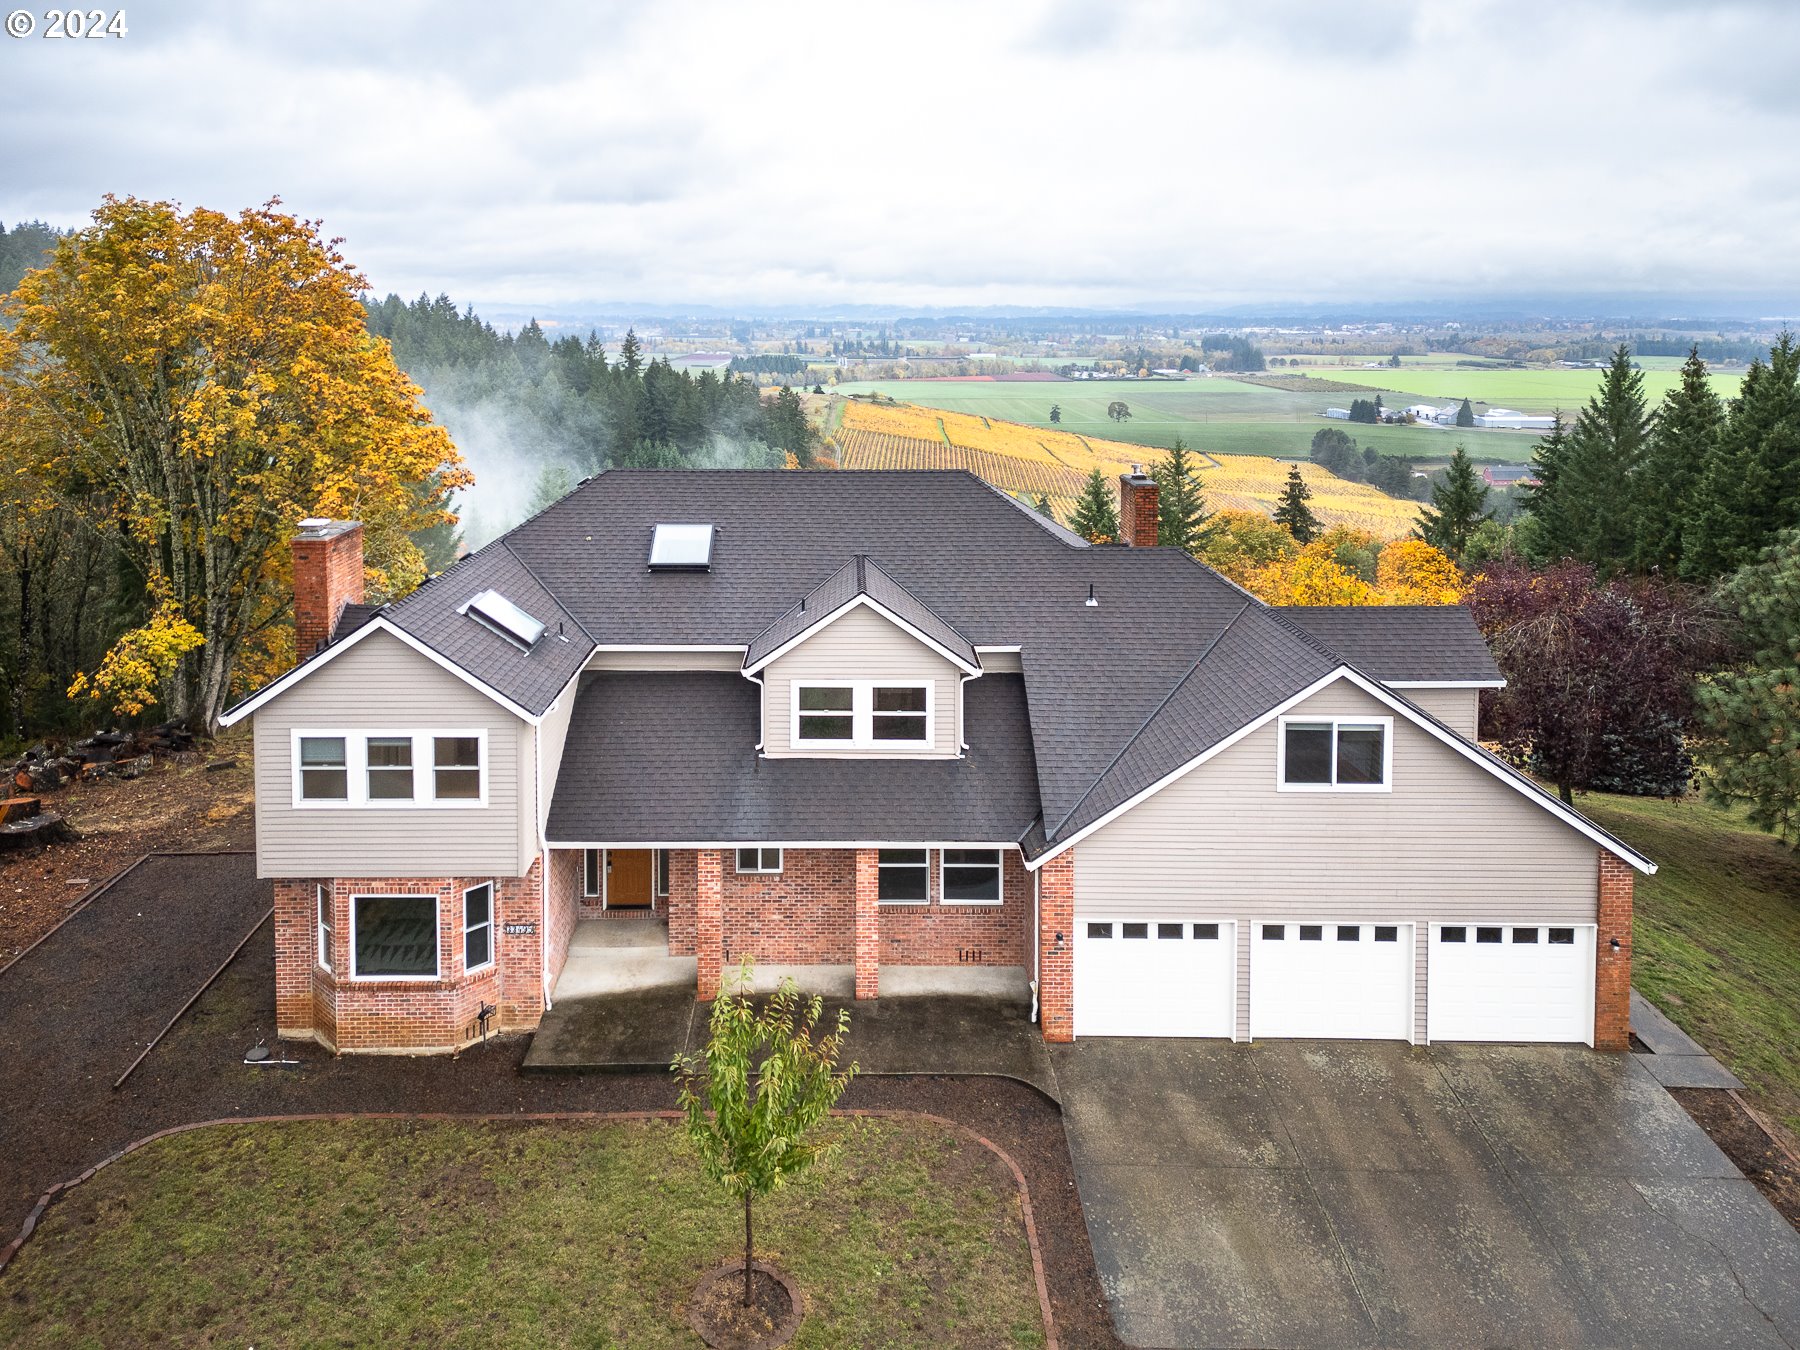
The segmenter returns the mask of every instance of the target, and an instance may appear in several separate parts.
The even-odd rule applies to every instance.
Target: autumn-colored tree
[[[367,284],[313,223],[283,213],[276,201],[236,215],[108,196],[89,227],[59,241],[46,267],[28,273],[4,305],[0,334],[0,466],[36,477],[48,497],[112,539],[157,602],[147,624],[121,638],[112,665],[171,654],[170,637],[184,621],[203,639],[157,668],[158,698],[169,715],[210,732],[232,692],[234,671],[246,644],[284,618],[285,540],[298,520],[311,515],[362,519],[366,528],[369,590],[380,599],[405,593],[424,577],[420,550],[406,535],[444,521],[449,494],[474,481],[381,340],[369,336],[359,298]]]
[[[1376,591],[1351,570],[1337,561],[1329,544],[1322,539],[1303,548],[1291,559],[1279,561],[1253,573],[1245,584],[1252,593],[1271,605],[1332,606],[1359,606],[1380,603]]]
[[[1381,548],[1376,573],[1376,586],[1386,604],[1427,605],[1449,605],[1460,602],[1465,589],[1464,578],[1454,562],[1443,552],[1422,540],[1409,538],[1392,542]]]
[[[1246,585],[1252,574],[1277,562],[1295,556],[1299,547],[1289,533],[1267,516],[1253,511],[1221,510],[1214,515],[1195,555],[1201,561],[1240,585]]]

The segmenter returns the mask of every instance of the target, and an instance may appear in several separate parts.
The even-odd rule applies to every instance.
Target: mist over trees
[[[451,435],[476,477],[476,485],[461,501],[463,538],[476,548],[543,506],[552,491],[608,468],[781,468],[790,456],[800,468],[813,464],[819,442],[797,394],[787,388],[765,401],[753,383],[707,371],[695,376],[672,368],[666,359],[647,360],[632,333],[611,358],[597,335],[549,337],[535,320],[515,334],[503,333],[443,295],[405,302],[393,294],[369,305],[369,328],[391,343],[396,362],[423,389],[426,404]]]
[[[42,221],[17,222],[10,230],[0,222],[0,295],[12,291],[27,271],[44,265],[46,255],[62,234]]]

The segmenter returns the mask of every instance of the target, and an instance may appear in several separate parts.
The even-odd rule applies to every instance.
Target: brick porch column
[[[856,852],[855,869],[853,935],[854,948],[855,994],[856,999],[873,999],[879,994],[880,919],[878,897],[878,850],[860,848]]]
[[[715,849],[701,849],[696,854],[697,879],[695,919],[695,950],[698,964],[697,997],[702,1001],[712,1001],[720,990],[723,954],[722,851]]]
[[[1071,1042],[1074,1038],[1072,1019],[1073,1002],[1074,894],[1074,849],[1067,850],[1049,861],[1038,870],[1039,950],[1039,1016],[1042,1038],[1048,1042]]]
[[[315,883],[309,880],[277,880],[274,884],[274,919],[276,946],[277,1035],[303,1039],[315,1032],[313,974],[317,956],[316,914],[317,906]],[[340,958],[333,952],[334,963]]]
[[[1634,874],[1630,865],[1605,850],[1599,851],[1594,1048],[1609,1051],[1629,1050],[1629,998],[1631,983],[1632,925]],[[1616,952],[1611,945],[1615,938],[1620,945]]]

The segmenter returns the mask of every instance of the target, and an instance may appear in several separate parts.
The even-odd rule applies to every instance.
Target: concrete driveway
[[[1800,1346],[1800,1238],[1634,1058],[1559,1047],[1463,1046],[1424,1049],[1380,1042],[1266,1042],[1244,1047],[1215,1042],[1087,1039],[1052,1053],[1087,1224],[1120,1336],[1138,1346]]]

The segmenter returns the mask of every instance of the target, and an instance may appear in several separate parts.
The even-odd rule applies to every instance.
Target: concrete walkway
[[[1631,1032],[1648,1048],[1648,1052],[1637,1052],[1636,1058],[1652,1076],[1666,1088],[1713,1088],[1742,1090],[1744,1085],[1733,1073],[1709,1054],[1637,990],[1633,989],[1630,995]]]
[[[1028,1084],[1053,1102],[1059,1098],[1048,1054],[1037,1028],[1029,1020],[1029,1001],[1009,989],[1003,993],[896,994],[868,1001],[825,996],[822,1025],[834,1025],[839,1009],[848,1010],[851,1024],[843,1058],[858,1063],[860,1073],[882,1075],[1006,1076]],[[536,1031],[521,1068],[528,1073],[623,1073],[666,1069],[677,1054],[691,1053],[704,1043],[710,1005],[697,1004],[690,987],[629,990],[558,1002]]]
[[[1800,1238],[1647,1071],[1643,1058],[1568,1047],[1281,1041],[1255,1043],[1089,1039],[1053,1051],[1086,1223],[1120,1337],[1138,1346],[1604,1346],[1787,1347],[1800,1346]]]

